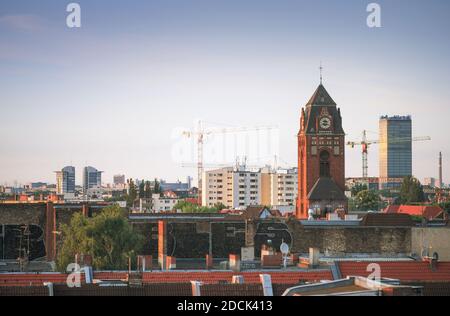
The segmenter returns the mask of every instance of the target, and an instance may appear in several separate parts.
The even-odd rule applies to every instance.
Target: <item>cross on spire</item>
[[[319,66],[320,74],[320,83],[322,86],[323,78],[323,69],[322,62],[320,62],[320,68]]]

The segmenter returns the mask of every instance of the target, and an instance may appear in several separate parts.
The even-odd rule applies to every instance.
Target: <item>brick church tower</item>
[[[300,219],[308,219],[308,210],[312,209],[323,216],[338,209],[347,210],[347,199],[345,195],[345,133],[343,129],[341,113],[321,82],[311,98],[302,110],[300,122],[300,130],[298,134],[298,196],[296,212],[296,217]]]

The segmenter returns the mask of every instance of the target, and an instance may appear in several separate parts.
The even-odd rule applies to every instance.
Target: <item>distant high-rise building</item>
[[[381,116],[379,123],[380,142],[379,151],[379,174],[380,178],[400,178],[412,175],[412,121],[410,116],[395,116],[391,117],[385,116]]]
[[[83,192],[86,194],[89,189],[97,188],[101,188],[102,178],[102,171],[98,171],[96,168],[89,166],[84,168],[83,179]]]
[[[125,185],[126,182],[125,175],[114,175],[113,180],[114,185],[116,186]]]
[[[436,179],[432,177],[427,177],[429,178],[425,178],[423,184],[424,186],[428,186],[434,188],[436,187]]]
[[[182,183],[181,181],[178,181],[174,183],[169,183],[164,180],[160,179],[160,184],[161,190],[166,191],[188,191],[191,187],[190,183],[191,183],[190,177],[188,177],[186,183]],[[152,184],[154,184],[153,181]]]
[[[63,195],[70,194],[74,194],[75,192],[75,167],[71,166],[67,166],[60,171],[56,171],[56,184],[57,194]]]

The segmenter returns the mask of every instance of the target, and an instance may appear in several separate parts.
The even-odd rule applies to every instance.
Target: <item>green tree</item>
[[[380,198],[378,194],[374,191],[368,190],[363,190],[358,193],[355,198],[354,201],[356,209],[361,211],[378,210],[380,205]]]
[[[357,195],[358,193],[365,190],[368,190],[368,188],[366,184],[357,183],[352,187],[351,192],[352,197],[358,196]]]
[[[129,207],[133,206],[134,203],[137,197],[137,192],[136,187],[132,179],[130,179],[128,183],[129,187],[128,189],[127,200],[127,206]]]
[[[75,213],[72,217],[70,222],[68,225],[62,224],[60,228],[62,235],[63,241],[60,247],[56,261],[58,270],[62,272],[66,272],[66,268],[69,264],[74,262],[74,258],[76,254],[87,254],[91,253],[91,246],[89,245],[90,241],[87,234],[88,219],[81,213]]]
[[[450,213],[450,202],[443,202],[438,205],[448,213]]]
[[[142,180],[139,185],[139,198],[141,199],[145,198],[145,182]]]
[[[155,177],[154,184],[154,190],[153,190],[155,194],[162,194],[162,190],[160,184],[160,183]]]
[[[93,259],[93,265],[94,269],[114,270],[127,269],[128,258],[134,259],[139,251],[140,251],[144,241],[143,237],[132,230],[132,226],[128,221],[124,210],[117,206],[109,206],[100,213],[91,218],[87,218],[80,213],[75,214],[68,225],[62,225],[61,229],[63,241],[57,259],[57,266],[60,271],[64,271],[68,264],[73,262],[76,253],[82,254],[92,255]]]
[[[225,204],[219,203],[217,204],[213,207],[208,207],[198,206],[198,205],[182,200],[184,201],[180,201],[174,206],[174,210],[181,210],[181,212],[186,213],[217,213],[221,210],[226,208]]]
[[[411,176],[409,176],[404,178],[400,190],[399,196],[397,200],[397,204],[408,204],[421,203],[425,201],[425,196],[422,185],[419,180]]]
[[[146,181],[145,184],[145,192],[144,197],[147,199],[151,199],[152,197],[152,192],[151,185],[150,181]]]

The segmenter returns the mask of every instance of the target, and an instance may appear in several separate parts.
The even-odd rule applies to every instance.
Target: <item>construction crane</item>
[[[410,138],[409,137],[399,138],[394,138],[375,140],[367,140],[367,132],[368,131],[364,130],[362,136],[362,140],[359,142],[350,141],[346,144],[352,148],[356,146],[362,146],[362,177],[367,180],[368,176],[368,151],[370,146],[376,144],[386,144],[384,143],[393,144],[406,142],[427,141],[431,140],[431,137],[427,136]]]
[[[219,134],[228,134],[242,132],[256,131],[277,129],[279,127],[273,126],[245,127],[227,128],[204,129],[202,121],[198,121],[197,130],[193,131],[183,131],[182,135],[188,138],[197,138],[197,160],[198,186],[198,202],[200,206],[202,203],[202,180],[204,168],[203,157],[203,148],[206,137],[210,135]],[[186,164],[183,166],[187,166]]]

